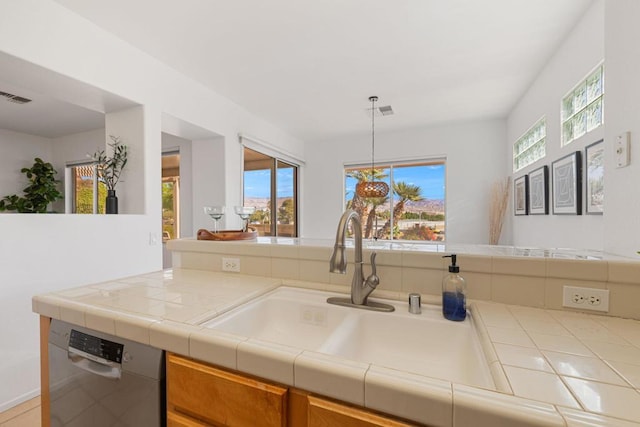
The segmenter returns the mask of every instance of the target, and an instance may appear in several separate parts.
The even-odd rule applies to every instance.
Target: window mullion
[[[270,230],[272,236],[277,236],[278,229],[277,224],[277,159],[273,157],[272,161],[271,172],[271,191],[270,189],[271,197],[271,219]]]
[[[98,179],[97,166],[95,166],[91,169],[93,169],[93,198],[92,202],[93,206],[92,208],[93,210],[94,215],[95,214],[99,213],[99,191],[98,193],[99,186]]]
[[[389,194],[390,212],[390,240],[393,241],[395,237],[394,234],[395,219],[394,218],[394,190],[393,165],[389,165],[389,175],[391,186]]]

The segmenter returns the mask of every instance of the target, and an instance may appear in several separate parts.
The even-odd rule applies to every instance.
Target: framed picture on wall
[[[553,214],[562,215],[562,214],[581,215],[582,211],[581,188],[582,190],[581,173],[581,152],[577,151],[557,160],[552,163],[552,176]]]
[[[548,202],[548,166],[545,165],[529,173],[528,177],[529,185],[528,183],[529,191],[529,215],[546,215],[549,213]]]
[[[528,215],[528,182],[527,175],[524,175],[514,180],[514,215]]]
[[[604,146],[603,139],[590,145],[585,148],[586,188],[586,214],[602,215],[604,206]]]

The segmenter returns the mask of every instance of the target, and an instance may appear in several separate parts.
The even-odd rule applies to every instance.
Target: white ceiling
[[[0,128],[28,134],[51,138],[97,129],[104,128],[104,114],[79,107],[14,85],[0,80],[0,91],[9,93],[30,99],[33,101],[25,104],[18,104],[7,101],[4,97],[0,97]]]
[[[236,0],[161,0],[55,0],[96,24],[298,137],[307,140],[319,140],[339,135],[368,132],[368,119],[365,113],[370,95],[380,96],[379,106],[391,104],[396,114],[376,121],[378,130],[389,130],[461,120],[505,117],[564,38],[593,0]]]
[[[123,109],[137,105],[133,102],[33,64],[0,52],[0,91],[30,99],[30,103],[18,104],[7,101],[5,97],[0,97],[0,128],[44,137],[51,138],[97,129],[104,128],[104,113]]]

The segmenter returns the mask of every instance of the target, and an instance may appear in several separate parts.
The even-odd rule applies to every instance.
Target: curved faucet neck
[[[364,278],[363,263],[362,234],[362,225],[360,216],[356,211],[349,209],[343,213],[338,226],[334,251],[334,255],[331,260],[335,259],[336,252],[340,251],[344,251],[347,231],[349,223],[352,222],[352,230],[354,238],[355,253],[354,254],[354,273],[351,286],[351,297],[352,303],[360,305],[365,304],[369,294],[377,284],[379,280],[374,272],[371,278],[371,289],[366,290],[370,280]],[[346,256],[343,256],[341,263],[346,270]],[[376,255],[373,255],[372,264],[374,261]],[[375,272],[375,266],[373,263],[372,267]]]
[[[360,216],[356,211],[349,209],[343,213],[338,229],[338,235],[336,239],[336,244],[338,241],[338,237],[340,242],[344,247],[349,223],[351,221],[353,222],[352,231],[354,236],[355,256],[354,262],[357,264],[362,265],[362,225]]]

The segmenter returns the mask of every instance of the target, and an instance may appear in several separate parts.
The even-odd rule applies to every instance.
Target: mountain
[[[263,210],[269,207],[270,198],[245,198],[244,206],[255,206],[257,210]],[[291,197],[282,197],[277,199],[277,206],[280,207],[285,200],[291,199]]]
[[[405,212],[411,212],[418,213],[422,212],[437,213],[444,213],[445,209],[445,203],[444,199],[424,199],[416,202],[408,201],[405,204]]]
[[[445,212],[444,206],[445,204],[443,199],[424,199],[416,202],[408,201],[405,204],[405,212],[419,213],[423,212],[436,214]],[[245,206],[255,206],[257,210],[263,210],[268,207],[269,198],[245,198]],[[283,197],[277,199],[277,205],[280,206],[284,201],[292,197]],[[387,211],[390,210],[383,207],[379,207],[378,211]]]
[[[404,212],[408,212],[420,214],[421,213],[440,214],[444,214],[445,210],[445,204],[443,199],[424,199],[416,202],[410,201],[406,201],[404,208]],[[378,206],[378,211],[382,212],[389,211],[389,206]]]

